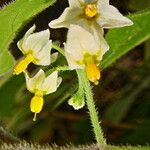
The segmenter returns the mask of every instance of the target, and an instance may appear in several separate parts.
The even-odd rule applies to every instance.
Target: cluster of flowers
[[[113,28],[120,27],[129,26],[133,24],[131,20],[121,14],[116,8],[109,4],[109,0],[69,0],[69,7],[67,7],[59,18],[50,22],[49,24],[50,28],[60,28],[64,27],[69,29],[66,43],[64,44],[65,54],[70,70],[77,69],[84,69],[86,73],[89,80],[95,84],[97,84],[101,76],[99,65],[104,55],[109,49],[108,45],[104,38],[104,33],[103,29]],[[42,69],[37,73],[34,77],[30,78],[26,70],[28,66],[31,62],[35,64],[44,66],[49,65],[57,59],[57,52],[51,55],[52,41],[48,39],[50,38],[50,34],[49,30],[42,31],[37,33],[33,33],[35,29],[35,25],[29,29],[23,38],[19,41],[17,45],[24,55],[24,58],[18,62],[14,68],[14,74],[18,75],[23,72],[24,72],[26,79],[27,89],[31,92],[35,94],[31,101],[30,108],[33,113],[35,113],[34,120],[36,120],[36,114],[42,110],[43,104],[43,96],[51,93],[56,91],[62,80],[58,75],[58,71],[55,71],[47,77]]]

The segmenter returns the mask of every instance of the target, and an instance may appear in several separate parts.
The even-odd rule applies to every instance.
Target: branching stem
[[[65,56],[64,50],[57,45],[58,44],[53,43],[52,46],[52,48],[57,50],[58,51],[64,56]]]

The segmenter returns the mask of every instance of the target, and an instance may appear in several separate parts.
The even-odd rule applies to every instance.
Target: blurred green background
[[[120,144],[124,145],[128,144],[135,145],[145,145],[150,144],[150,68],[150,41],[148,40],[132,50],[114,63],[108,68],[102,72],[102,78],[100,84],[97,86],[93,87],[94,97],[99,113],[99,117],[102,121],[102,127],[109,144],[120,145]],[[45,105],[43,111],[38,117],[36,122],[32,122],[33,114],[29,111],[29,106],[32,95],[26,90],[24,77],[23,75],[11,77],[10,73],[0,78],[0,124],[13,134],[22,139],[42,143],[55,143],[59,145],[65,145],[66,143],[81,144],[85,144],[94,142],[94,137],[88,114],[87,108],[86,107],[81,110],[77,111],[67,104],[67,101],[76,90],[78,87],[74,86],[77,81],[76,73],[73,71],[71,72],[61,72],[60,74],[64,79],[62,84],[56,93],[50,95],[45,97]],[[58,0],[56,4],[38,15],[28,24],[24,28],[18,35],[10,47],[10,50],[16,59],[20,58],[21,54],[16,45],[17,42],[34,22],[37,26],[37,31],[38,31],[48,28],[48,23],[53,19],[58,17],[68,5],[67,0]],[[117,7],[124,15],[127,15],[150,7],[150,0],[117,0],[115,1],[111,0],[110,3]],[[54,41],[58,40],[61,45],[66,39],[67,29],[59,29],[57,30],[51,30],[51,37]],[[60,55],[58,61],[51,65],[63,64],[66,63],[63,57]],[[11,1],[1,0],[0,3],[0,7]],[[35,69],[35,65],[30,65],[29,72]]]

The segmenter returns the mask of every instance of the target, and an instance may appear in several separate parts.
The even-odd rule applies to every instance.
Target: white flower
[[[44,65],[42,66],[50,65],[51,61],[51,54],[50,56],[52,46],[52,42],[53,41],[49,40],[50,36],[50,33],[48,29],[40,32],[34,33],[33,33],[36,27],[34,24],[26,33],[24,37],[17,43],[18,47],[22,53],[23,53],[24,57],[21,61],[18,62],[14,69],[14,73],[16,74],[20,74],[21,72],[25,71],[28,66],[31,62],[37,65]]]
[[[69,24],[74,24],[79,25],[85,28],[86,30],[91,31],[91,26],[101,29],[100,27],[105,28],[113,28],[120,27],[129,26],[133,24],[131,20],[126,17],[123,16],[114,6],[110,5],[109,4],[109,0],[69,0],[69,5],[58,19],[56,19],[50,22],[49,25],[52,28],[60,28],[65,27],[67,28],[71,25]]]
[[[33,98],[31,100],[30,108],[33,113],[35,113],[34,119],[33,119],[35,122],[36,118],[36,114],[41,112],[43,105],[44,102],[43,97],[45,95],[47,95],[56,91],[58,87],[62,81],[62,78],[58,77],[58,71],[55,71],[47,77],[45,75],[44,71],[41,69],[34,77],[30,78],[27,73],[26,71],[25,74],[27,88],[30,92],[35,94]]]
[[[109,48],[109,47],[105,41],[102,36],[97,35],[96,29],[94,33],[95,34],[92,34],[83,28],[77,25],[70,25],[69,31],[68,32],[67,41],[65,45],[65,52],[66,58],[68,62],[70,69],[85,69],[87,74],[88,79],[96,84],[97,84],[97,82],[100,78],[100,71],[98,67],[103,56]],[[100,37],[100,41],[99,39]]]

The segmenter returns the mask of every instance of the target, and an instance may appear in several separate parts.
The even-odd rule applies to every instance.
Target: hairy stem
[[[102,129],[98,120],[98,116],[95,106],[93,98],[92,92],[89,81],[88,80],[84,71],[82,70],[78,70],[77,73],[78,71],[78,75],[80,75],[82,77],[84,90],[85,91],[86,101],[89,112],[90,117],[93,128],[95,135],[96,140],[99,146],[100,145],[106,145],[106,141],[103,135],[103,133]]]
[[[58,67],[54,67],[51,69],[47,69],[46,73],[47,77],[49,75],[54,71],[63,71],[61,72],[65,71],[69,71],[70,70],[68,66],[56,66]]]

